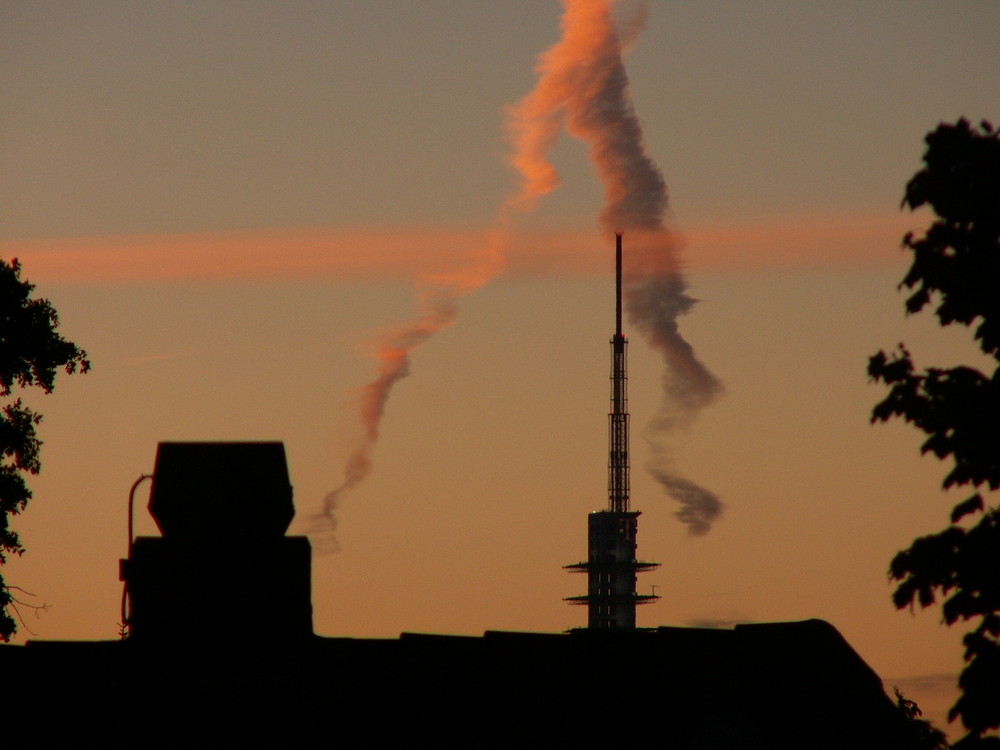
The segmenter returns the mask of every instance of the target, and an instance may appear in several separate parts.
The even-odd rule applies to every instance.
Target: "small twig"
[[[29,592],[22,588],[18,586],[14,585],[5,585],[4,588],[9,591],[12,590],[16,590],[21,592],[29,596],[37,596],[31,592]]]
[[[18,600],[11,598],[10,602],[5,606],[4,610],[13,610],[17,619],[25,630],[32,635],[37,635],[37,633],[27,626],[21,613],[17,605],[19,603]],[[25,606],[31,606],[30,604]]]
[[[31,635],[36,635],[38,634],[26,625],[24,618],[18,605],[33,609],[37,620],[40,617],[39,612],[49,610],[49,605],[45,603],[38,605],[33,604],[11,595],[7,604],[4,609],[12,610],[22,627]],[[18,586],[5,584],[3,588],[9,593],[15,590],[32,597],[38,596]]]

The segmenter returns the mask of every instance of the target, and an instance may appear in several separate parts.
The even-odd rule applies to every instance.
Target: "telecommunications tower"
[[[604,630],[634,630],[636,625],[635,609],[637,605],[655,601],[659,596],[636,594],[637,573],[657,568],[659,564],[636,560],[636,539],[638,511],[629,510],[629,418],[627,406],[627,340],[622,331],[622,232],[616,232],[616,329],[611,341],[611,409],[609,416],[608,508],[592,512],[588,516],[588,561],[564,566],[572,572],[586,572],[588,576],[588,594],[568,598],[566,602],[588,606],[588,628]]]

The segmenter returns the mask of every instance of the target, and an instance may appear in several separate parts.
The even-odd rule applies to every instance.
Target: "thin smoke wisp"
[[[345,464],[343,481],[323,498],[321,512],[313,517],[309,532],[318,550],[325,552],[337,551],[340,547],[335,535],[338,523],[336,513],[342,497],[367,478],[373,467],[372,456],[379,437],[381,422],[392,391],[396,384],[410,374],[412,352],[436,333],[450,325],[456,317],[458,299],[483,285],[500,272],[503,264],[502,252],[504,233],[499,226],[489,236],[482,263],[450,274],[425,275],[416,280],[420,311],[419,315],[377,336],[374,345],[378,366],[375,378],[362,387],[358,395],[358,409],[363,431],[360,441],[350,454]]]
[[[419,278],[417,284],[421,310],[420,315],[382,334],[375,342],[376,356],[379,364],[377,376],[360,390],[359,413],[363,428],[363,437],[346,461],[343,482],[324,497],[321,512],[314,517],[311,532],[318,548],[325,551],[336,551],[340,547],[334,534],[337,528],[336,510],[343,495],[351,491],[369,475],[373,466],[372,455],[378,440],[381,421],[392,390],[398,382],[410,374],[411,353],[433,335],[451,324],[457,316],[457,301],[495,278],[505,267],[512,215],[530,211],[539,198],[555,186],[544,184],[544,178],[540,184],[522,182],[517,190],[507,195],[498,207],[493,226],[485,241],[482,263],[448,274],[425,275]],[[516,152],[511,158],[512,163],[517,163],[519,156]]]

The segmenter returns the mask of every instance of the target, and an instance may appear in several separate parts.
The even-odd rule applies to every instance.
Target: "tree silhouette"
[[[901,417],[928,435],[921,451],[953,462],[942,486],[972,486],[974,493],[954,507],[946,530],[919,539],[892,560],[888,574],[899,583],[893,597],[896,607],[931,606],[940,595],[944,622],[973,621],[976,627],[963,638],[965,666],[959,681],[961,695],[949,714],[949,719],[960,717],[968,732],[954,748],[1000,748],[1000,738],[986,734],[1000,727],[1000,509],[984,500],[984,490],[1000,488],[1000,361],[990,375],[965,366],[916,372],[910,352],[901,344],[891,356],[881,351],[869,359],[868,375],[890,387],[888,396],[873,408],[872,422]],[[975,130],[964,118],[953,125],[943,123],[926,136],[925,166],[907,184],[903,205],[913,210],[927,204],[937,216],[923,235],[906,234],[902,245],[913,252],[912,266],[900,285],[912,291],[906,302],[907,313],[915,313],[932,304],[941,325],[975,326],[974,337],[985,356],[1000,360],[1000,133],[985,121]]]
[[[897,710],[904,720],[904,725],[909,735],[909,743],[908,747],[912,750],[951,750],[943,732],[936,728],[928,721],[922,718],[922,712],[915,701],[907,699],[901,692],[898,687],[893,687],[897,702]]]
[[[43,416],[24,404],[20,398],[8,401],[15,388],[39,387],[47,394],[53,390],[57,371],[62,368],[68,373],[89,371],[90,367],[86,352],[56,333],[59,322],[58,315],[47,299],[31,297],[35,285],[21,279],[21,266],[16,258],[10,263],[0,258],[0,396],[8,400],[0,409],[0,564],[5,563],[7,553],[21,555],[23,550],[18,534],[10,528],[10,517],[21,512],[33,495],[25,480],[25,474],[37,474],[40,469],[39,452],[41,443],[35,431]],[[16,630],[16,623],[11,616],[11,609],[17,606],[10,589],[0,574],[0,640],[6,642]]]

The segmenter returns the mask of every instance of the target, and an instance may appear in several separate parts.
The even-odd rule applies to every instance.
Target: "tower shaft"
[[[657,567],[657,563],[643,562],[636,559],[637,511],[630,510],[629,463],[629,419],[627,401],[627,340],[622,331],[622,235],[619,231],[616,235],[616,301],[615,332],[611,340],[611,405],[609,416],[608,509],[590,513],[588,521],[588,561],[566,566],[568,570],[588,573],[588,594],[569,598],[567,602],[588,605],[588,629],[631,630],[636,628],[635,606],[660,598],[654,595],[641,595],[636,592],[637,573]]]

